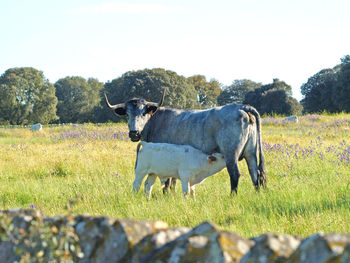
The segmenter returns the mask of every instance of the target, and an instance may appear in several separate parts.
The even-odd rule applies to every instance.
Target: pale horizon
[[[347,32],[350,27],[350,2],[338,0],[330,1],[282,1],[272,0],[224,1],[172,1],[168,0],[126,1],[98,1],[94,0],[56,1],[35,0],[31,1],[13,1],[3,0],[0,5],[0,21],[3,26],[1,46],[0,74],[13,67],[33,67],[42,71],[47,79],[52,83],[67,76],[80,76],[86,78],[96,78],[102,82],[110,81],[129,71],[157,68],[163,68],[187,77],[199,74],[205,76],[207,80],[214,79],[227,86],[237,79],[247,79],[264,84],[272,83],[273,79],[277,78],[292,86],[294,98],[301,100],[300,87],[310,77],[325,68],[331,68],[340,63],[340,58],[350,54],[350,36]]]

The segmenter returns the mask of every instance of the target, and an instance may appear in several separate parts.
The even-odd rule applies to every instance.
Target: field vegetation
[[[267,232],[274,232],[305,236],[318,232],[350,232],[350,114],[328,115],[307,115],[299,118],[299,123],[284,123],[283,118],[273,117],[263,118],[263,144],[268,174],[267,188],[256,192],[251,181],[245,162],[240,162],[241,175],[237,196],[230,196],[230,188],[229,177],[226,169],[196,187],[196,198],[183,199],[180,182],[175,192],[164,196],[161,190],[159,181],[155,184],[151,200],[146,199],[142,191],[134,196],[131,191],[134,178],[134,168],[136,143],[129,141],[127,126],[123,124],[90,124],[55,126],[44,126],[43,131],[33,132],[24,127],[0,127],[0,208],[5,209],[17,207],[41,210],[45,215],[54,216],[69,213],[99,215],[121,218],[131,218],[141,220],[164,220],[171,226],[195,226],[205,221],[211,221],[224,229],[236,232],[245,237],[251,237]]]

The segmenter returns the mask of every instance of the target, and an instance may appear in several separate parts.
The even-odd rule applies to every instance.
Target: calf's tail
[[[138,156],[141,146],[143,147],[146,143],[142,141],[139,143],[138,143],[136,151],[137,155],[136,157],[135,168],[136,170],[138,160]]]
[[[260,115],[257,110],[253,107],[248,105],[243,105],[242,107],[245,112],[250,113],[255,117],[257,129],[258,138],[257,138],[259,150],[259,161],[258,170],[260,174],[260,178],[262,178],[261,184],[264,185],[266,184],[266,179],[265,162],[264,155],[262,149],[262,145],[261,126],[261,119]]]

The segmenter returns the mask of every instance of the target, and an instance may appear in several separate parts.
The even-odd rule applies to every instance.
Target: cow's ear
[[[119,107],[115,109],[115,113],[118,115],[125,115],[126,113],[126,108],[124,107]]]
[[[146,113],[152,115],[157,111],[158,107],[153,105],[151,105],[147,106],[147,108]]]

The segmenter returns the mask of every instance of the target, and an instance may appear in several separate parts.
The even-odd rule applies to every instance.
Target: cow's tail
[[[137,156],[136,157],[135,168],[136,170],[138,159],[138,157],[141,146],[143,147],[146,143],[142,141],[139,143],[138,143],[136,151]]]
[[[263,186],[267,185],[266,184],[266,175],[265,164],[265,160],[262,148],[262,144],[261,127],[261,119],[260,115],[257,110],[253,107],[248,105],[243,105],[242,107],[245,112],[250,113],[255,117],[256,122],[257,132],[258,138],[257,138],[259,150],[259,162],[258,169],[260,181],[260,183]]]

